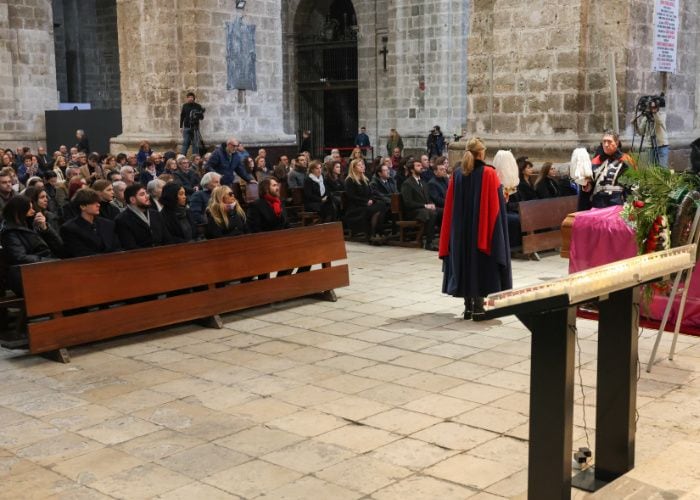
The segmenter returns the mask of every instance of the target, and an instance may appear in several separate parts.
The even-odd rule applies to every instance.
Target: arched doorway
[[[353,146],[358,126],[358,83],[357,18],[351,0],[304,0],[300,4],[295,17],[294,29],[296,49],[296,73],[298,131],[308,130],[312,131],[312,156],[323,157],[327,152],[324,148]]]

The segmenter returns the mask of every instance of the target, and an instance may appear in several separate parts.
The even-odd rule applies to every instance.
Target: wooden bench
[[[578,196],[566,196],[560,197],[520,202],[518,206],[522,236],[522,253],[528,256],[532,255],[539,260],[538,252],[560,248],[562,244],[561,226],[567,215],[575,211],[577,207]]]
[[[335,300],[333,289],[349,285],[348,265],[344,264],[333,266],[332,261],[347,259],[341,223],[334,223],[294,229],[81,258],[25,265],[21,269],[25,298],[30,353],[40,353],[183,322],[209,318],[221,327],[219,314],[319,293],[329,300]],[[321,264],[320,269],[268,279],[247,280],[252,276],[258,276],[282,270]]]
[[[422,239],[424,231],[424,226],[423,222],[412,220],[405,220],[403,213],[403,207],[402,198],[400,193],[393,193],[391,199],[391,213],[395,220],[395,224],[399,229],[399,238],[398,245],[408,247],[422,247]],[[408,233],[412,231],[416,233],[414,238],[408,238]]]

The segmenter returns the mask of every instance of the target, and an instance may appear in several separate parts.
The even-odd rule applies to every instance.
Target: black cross
[[[388,50],[386,45],[384,45],[383,49],[379,51],[380,52],[378,53],[383,55],[383,67],[384,71],[387,71],[387,60]]]

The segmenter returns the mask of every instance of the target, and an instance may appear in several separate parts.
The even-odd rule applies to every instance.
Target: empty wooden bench
[[[520,202],[518,206],[522,236],[522,253],[526,255],[532,255],[539,260],[538,252],[560,248],[562,244],[561,226],[566,216],[576,210],[578,197],[573,196],[560,197]]]
[[[335,300],[333,289],[349,285],[348,265],[344,264],[332,266],[333,261],[347,259],[341,223],[334,223],[294,229],[82,258],[25,265],[21,267],[28,324],[29,349],[31,353],[41,353],[95,341],[188,321],[212,317],[220,327],[219,314],[309,295],[321,293],[329,300]],[[248,278],[283,270],[319,264],[321,268],[302,273],[249,281]]]

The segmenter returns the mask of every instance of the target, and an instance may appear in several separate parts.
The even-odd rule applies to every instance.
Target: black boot
[[[464,300],[465,307],[464,314],[463,316],[464,320],[468,320],[472,319],[473,309],[473,300],[474,299],[465,297]]]
[[[484,306],[484,298],[480,297],[477,297],[472,299],[472,315],[478,315],[483,314],[485,313]]]

